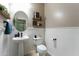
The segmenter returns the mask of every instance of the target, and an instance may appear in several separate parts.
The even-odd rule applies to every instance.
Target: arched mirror
[[[27,22],[28,18],[26,14],[22,11],[17,11],[19,12],[16,12],[13,19],[13,23],[16,29],[21,32],[25,30],[26,30],[27,26]]]

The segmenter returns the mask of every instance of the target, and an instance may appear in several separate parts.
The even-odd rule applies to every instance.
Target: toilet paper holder
[[[52,39],[55,41],[58,39],[54,38]]]
[[[55,38],[53,38],[53,42],[54,48],[57,48],[57,39]]]

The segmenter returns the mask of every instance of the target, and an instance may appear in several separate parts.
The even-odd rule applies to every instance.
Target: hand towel
[[[12,26],[9,21],[4,21],[5,25],[5,29],[4,34],[10,34],[12,31]]]

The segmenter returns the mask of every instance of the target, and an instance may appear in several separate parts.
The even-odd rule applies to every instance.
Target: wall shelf
[[[33,19],[33,27],[36,28],[43,28],[44,26],[44,21],[40,19],[36,18],[37,19]]]
[[[33,27],[36,28],[44,28],[45,27],[44,22],[45,22],[40,15],[38,17],[34,16],[33,19]],[[38,11],[38,13],[39,13],[39,12]]]

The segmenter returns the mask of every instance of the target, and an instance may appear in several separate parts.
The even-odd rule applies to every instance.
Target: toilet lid
[[[43,50],[47,50],[47,48],[43,45],[39,45],[38,44],[37,49]]]

